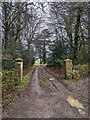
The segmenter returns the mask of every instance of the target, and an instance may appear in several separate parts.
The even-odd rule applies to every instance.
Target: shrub
[[[79,70],[73,70],[73,78],[75,79],[79,79],[80,77]]]
[[[1,73],[0,74],[2,77],[2,107],[4,108],[5,107],[13,101],[16,97],[18,92],[25,89],[27,86],[32,77],[33,72],[35,68],[35,66],[33,66],[29,68],[29,73],[28,71],[27,75],[24,76],[22,80],[19,81],[19,77],[17,72],[13,70],[12,71],[8,71],[6,70]]]
[[[73,74],[73,78],[75,79],[79,79],[80,78],[88,75],[89,67],[88,69],[88,64],[83,64],[85,65],[78,65],[74,67]]]
[[[2,60],[2,69],[5,69],[10,70],[10,69],[15,67],[15,64],[13,60]]]
[[[18,90],[20,91],[25,89],[30,81],[31,81],[33,73],[36,67],[37,66],[29,66],[28,70],[29,70],[27,74],[24,76],[23,77],[23,78],[19,83],[17,87]]]
[[[15,85],[17,84],[19,77],[18,79],[18,75],[16,71],[3,71],[2,74],[2,97],[3,99],[9,94],[13,93],[15,90]]]

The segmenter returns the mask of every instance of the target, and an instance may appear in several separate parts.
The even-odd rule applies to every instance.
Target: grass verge
[[[32,79],[32,75],[36,67],[37,66],[30,66],[28,71],[29,71],[18,84],[19,85],[15,86],[15,91],[10,93],[11,94],[6,95],[4,100],[2,102],[2,107],[4,108],[11,104],[11,103],[17,99],[17,92],[18,92],[22,91],[26,89],[28,84],[31,80]]]
[[[49,81],[46,75],[40,66],[38,66],[39,71],[39,75],[40,81],[44,86],[48,86],[49,88],[50,84]]]
[[[25,90],[25,89],[30,81],[31,81],[33,72],[35,70],[36,66],[31,66],[29,69],[29,71],[23,78],[19,83],[17,87],[17,88],[19,91],[24,90]]]
[[[69,85],[71,81],[65,80],[64,77],[60,76],[58,73],[54,73],[53,71],[48,69],[47,67],[43,67],[48,73],[55,77],[58,81],[59,82],[63,84],[63,85],[67,87],[68,85],[68,83]]]

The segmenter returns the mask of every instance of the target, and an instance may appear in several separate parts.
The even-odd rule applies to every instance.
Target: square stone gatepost
[[[18,73],[20,81],[21,79],[22,81],[23,73],[23,59],[19,58],[15,59],[15,67]]]
[[[70,80],[72,79],[73,73],[73,67],[72,60],[71,59],[67,59],[64,61],[64,65],[65,75],[65,79]]]

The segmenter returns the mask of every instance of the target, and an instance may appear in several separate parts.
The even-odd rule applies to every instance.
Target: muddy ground
[[[26,90],[21,92],[16,101],[9,106],[3,110],[3,118],[87,118],[88,116],[88,103],[87,98],[88,100],[88,94],[86,90],[85,95],[87,96],[83,96],[83,90],[85,90],[87,88],[88,91],[87,85],[88,81],[88,78],[87,78],[81,82],[74,83],[67,87],[70,89],[68,89],[55,79],[55,78],[42,68],[42,71],[47,75],[48,79],[49,80],[51,84],[50,85],[50,90],[45,88],[41,85],[40,86],[40,81],[38,77],[38,67],[37,67],[32,77],[32,80],[26,89]],[[79,100],[81,104],[82,104],[84,108],[78,108],[78,109],[70,104],[67,100],[67,99],[69,95],[72,99],[73,97],[78,100]],[[82,99],[84,99],[84,103],[79,97],[81,94],[79,94],[80,90],[82,92]],[[78,94],[77,92],[78,90]],[[82,86],[84,87],[81,87]]]

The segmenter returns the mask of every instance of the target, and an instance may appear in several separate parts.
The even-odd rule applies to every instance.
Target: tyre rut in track
[[[58,83],[58,79],[57,81],[56,78],[48,72],[47,71],[42,65],[41,67],[43,71],[47,76],[48,79],[57,90],[58,92],[59,90],[60,96],[64,97],[67,102],[68,100],[68,102],[72,107],[73,105],[72,109],[73,107],[77,114],[77,110],[79,114],[80,113],[81,116],[88,118],[88,114],[85,108],[82,103],[79,102],[77,98],[76,100],[73,96],[75,95],[71,92],[72,91],[66,88],[68,87],[63,86],[63,84],[59,82]]]
[[[32,80],[29,84],[26,90],[22,92],[18,99],[17,98],[17,102],[13,103],[3,114],[3,118],[82,118],[83,116],[78,113],[77,110],[70,106],[66,100],[67,95],[70,94],[61,84],[54,80],[53,80],[49,82],[53,82],[53,84],[51,86],[52,91],[49,91],[45,89],[41,86],[40,85],[40,81],[38,77],[38,66],[35,70],[35,71],[32,76]],[[48,73],[48,77],[50,78],[51,77]],[[43,72],[45,72],[44,70]]]

